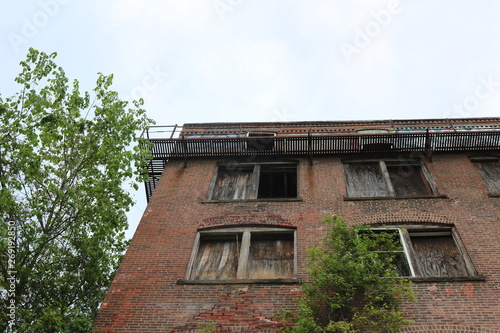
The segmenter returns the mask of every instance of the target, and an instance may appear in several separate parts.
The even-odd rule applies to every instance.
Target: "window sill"
[[[300,284],[302,281],[299,279],[242,279],[220,280],[190,280],[181,279],[177,280],[177,285],[211,285],[234,284]]]
[[[247,202],[251,203],[252,202],[300,202],[304,200],[301,198],[271,198],[267,199],[261,198],[263,199],[250,199],[230,200],[203,200],[202,202],[203,204],[208,203],[243,203]]]
[[[377,200],[394,200],[415,199],[445,199],[449,198],[445,195],[422,195],[420,196],[391,196],[369,197],[350,197],[344,196],[344,201],[358,201]]]
[[[475,281],[482,282],[486,281],[486,277],[481,275],[476,275],[474,276],[451,277],[411,277],[405,278],[407,277],[401,277],[401,278],[410,280],[411,281],[415,283],[441,282],[473,282]]]

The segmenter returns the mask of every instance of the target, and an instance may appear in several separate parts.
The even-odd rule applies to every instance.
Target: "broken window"
[[[362,136],[359,138],[360,148],[363,150],[389,150],[393,148],[393,144],[394,138],[386,135],[389,131],[386,129],[366,129],[362,130],[358,130],[357,133],[360,134],[372,134],[368,136]],[[379,135],[372,135],[377,134]]]
[[[490,193],[491,194],[500,195],[500,159],[496,158],[489,158],[486,157],[482,158],[473,158],[472,161],[486,184]]]
[[[453,228],[431,227],[391,227],[382,229],[375,229],[372,231],[379,232],[389,233],[394,236],[394,241],[399,245],[396,250],[386,251],[380,251],[387,255],[391,256],[396,267],[398,275],[409,277],[463,277],[476,275],[475,271],[457,234]]]
[[[179,144],[183,147],[181,151],[185,153],[194,154],[200,153],[205,154],[209,153],[214,154],[221,151],[236,151],[241,150],[242,143],[238,142],[238,135],[234,133],[214,134],[216,133],[191,134],[188,133],[182,137],[188,140]]]
[[[199,232],[196,238],[187,273],[186,279],[195,280],[221,280],[244,279],[279,279],[295,277],[295,230],[282,228],[226,228]]]
[[[247,140],[247,150],[273,150],[274,146],[276,133],[272,132],[248,132],[247,135],[248,139]]]
[[[354,162],[344,163],[344,167],[347,192],[348,197],[372,197],[395,196],[419,196],[432,195],[436,193],[430,181],[430,177],[424,166],[419,161],[380,161]]]
[[[216,176],[209,192],[209,199],[214,200],[234,200],[257,199],[290,198],[297,198],[297,163],[249,163],[247,164],[231,164],[219,165],[217,169]]]

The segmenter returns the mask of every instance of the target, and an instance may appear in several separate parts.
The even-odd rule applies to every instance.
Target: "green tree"
[[[88,92],[81,94],[76,80],[70,85],[63,69],[54,63],[55,53],[49,55],[30,48],[26,61],[21,62],[22,71],[15,81],[22,86],[20,92],[9,98],[0,98],[0,295],[1,299],[0,330],[22,332],[88,332],[112,279],[128,243],[124,235],[127,225],[126,213],[133,203],[131,195],[122,185],[138,188],[137,182],[143,181],[146,152],[138,143],[137,134],[152,122],[147,117],[141,101],[134,101],[132,106],[118,98],[118,94],[110,89],[113,77],[99,74],[92,98]]]
[[[413,299],[413,293],[408,280],[398,278],[395,264],[391,256],[386,254],[399,249],[400,245],[391,233],[375,233],[364,227],[349,228],[344,219],[334,216],[325,218],[322,222],[329,226],[329,230],[326,241],[308,251],[309,262],[307,269],[309,279],[301,286],[304,296],[298,300],[299,311],[296,317],[288,313],[289,326],[285,331],[306,333],[317,332],[398,332],[401,327],[409,323],[400,308],[403,301]]]

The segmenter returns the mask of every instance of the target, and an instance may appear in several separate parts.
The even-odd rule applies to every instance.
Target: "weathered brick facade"
[[[300,279],[305,279],[306,250],[325,237],[326,227],[318,222],[324,215],[339,215],[352,224],[382,225],[411,224],[454,227],[476,271],[472,277],[457,279],[416,279],[414,285],[416,302],[404,305],[407,317],[415,321],[404,332],[448,333],[455,332],[500,332],[500,196],[492,195],[470,158],[476,156],[499,156],[499,149],[484,151],[464,147],[463,151],[437,152],[408,151],[404,152],[362,152],[358,154],[333,154],[246,156],[227,156],[171,158],[166,166],[95,322],[96,332],[195,332],[215,321],[218,332],[280,332],[277,316],[281,309],[295,310],[295,300],[300,294]],[[296,232],[296,279],[260,281],[216,281],[201,283],[187,279],[186,272],[197,232],[229,226],[260,226],[293,228]],[[437,192],[430,196],[370,198],[352,200],[347,197],[343,163],[346,159],[385,158],[409,158],[420,158],[431,175]],[[297,163],[297,198],[293,200],[207,200],[217,164],[228,160],[260,162],[292,161]],[[479,131],[500,129],[500,119],[469,119],[465,120],[431,120],[407,121],[246,124],[196,124],[184,126],[184,133],[244,133],[250,131],[275,132],[279,135],[309,135],[313,133],[352,134],[364,129],[387,129],[389,134],[396,132],[421,131],[428,128],[449,131],[463,129]]]

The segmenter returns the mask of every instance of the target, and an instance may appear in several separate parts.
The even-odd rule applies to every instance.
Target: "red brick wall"
[[[317,222],[326,214],[340,215],[353,224],[368,224],[413,222],[455,225],[478,273],[486,277],[486,281],[414,283],[417,302],[404,305],[409,318],[415,321],[405,332],[500,332],[500,198],[487,196],[487,188],[466,154],[436,155],[426,164],[444,198],[344,201],[346,192],[341,157],[328,157],[314,158],[312,166],[308,159],[291,159],[299,162],[299,195],[302,201],[294,202],[258,202],[204,203],[217,160],[189,160],[185,169],[180,162],[169,162],[142,219],[95,323],[97,332],[197,332],[200,327],[216,322],[218,332],[280,332],[276,318],[281,309],[295,310],[294,300],[299,294],[299,284],[237,284],[195,285],[177,284],[184,277],[196,233],[199,228],[228,225],[257,224],[292,226],[297,227],[298,247],[298,278],[305,278],[306,249],[325,237],[325,227]]]

